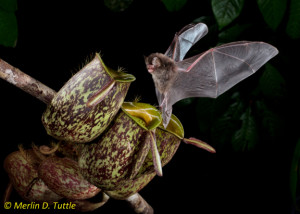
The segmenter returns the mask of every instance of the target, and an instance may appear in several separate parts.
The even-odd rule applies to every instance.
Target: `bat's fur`
[[[145,58],[145,62],[147,66],[150,65],[154,65],[153,72],[151,72],[153,80],[157,89],[158,89],[161,94],[165,94],[172,85],[174,82],[176,78],[178,72],[174,60],[160,53],[154,53]]]

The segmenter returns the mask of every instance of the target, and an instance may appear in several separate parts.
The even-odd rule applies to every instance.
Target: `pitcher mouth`
[[[168,132],[173,134],[179,138],[182,139],[184,138],[184,130],[182,125],[179,119],[173,114],[172,113],[170,121],[167,127],[165,128],[163,127],[163,123],[160,124],[159,128],[160,128]]]
[[[124,102],[121,107],[124,112],[129,116],[142,127],[147,130],[151,130],[157,127],[161,124],[162,119],[159,111],[154,107],[148,104],[135,102]]]
[[[97,53],[96,55],[100,61],[107,74],[113,79],[118,82],[131,82],[135,81],[136,77],[131,74],[129,74],[125,72],[124,73],[122,68],[117,69],[119,70],[114,70],[106,66],[102,60],[101,56]]]

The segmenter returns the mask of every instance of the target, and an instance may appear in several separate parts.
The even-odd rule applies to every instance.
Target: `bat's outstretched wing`
[[[167,105],[167,109],[162,109],[163,118],[166,119],[165,124],[168,124],[170,118],[168,116],[171,106],[180,100],[190,97],[210,97],[215,98],[217,97],[235,85],[255,72],[269,60],[279,52],[275,47],[263,42],[254,42],[242,41],[240,42],[236,42],[230,43],[213,48],[203,53],[176,63],[180,71],[179,72],[177,78],[168,93]]]
[[[169,57],[175,61],[181,61],[192,46],[199,40],[204,36],[207,34],[208,30],[207,26],[203,23],[202,23],[195,24],[191,24],[187,25],[181,29],[178,33],[176,33],[174,38],[171,44],[165,54],[165,55]]]

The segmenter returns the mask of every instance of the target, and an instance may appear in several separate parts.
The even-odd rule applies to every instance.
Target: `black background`
[[[19,30],[17,46],[13,48],[0,47],[0,57],[9,63],[54,89],[59,90],[72,74],[79,70],[87,59],[96,52],[100,52],[106,65],[113,68],[122,67],[137,78],[131,85],[126,100],[131,101],[137,96],[142,97],[141,102],[156,104],[153,82],[145,67],[143,56],[155,52],[164,52],[172,40],[175,32],[198,17],[212,14],[210,1],[202,1],[202,5],[195,4],[191,1],[179,12],[169,13],[160,1],[152,0],[135,1],[126,11],[118,13],[112,12],[104,6],[102,1],[18,1],[17,17]],[[284,146],[286,141],[271,148],[262,148],[249,153],[236,153],[229,151],[212,154],[182,143],[172,161],[163,170],[164,176],[154,178],[140,193],[152,206],[157,213],[291,213],[291,206],[289,188],[289,176],[291,157],[293,150],[292,146]],[[41,123],[41,116],[46,106],[41,102],[4,81],[0,81],[1,147],[1,163],[10,152],[17,150],[17,144],[23,144],[28,147],[33,141],[37,144],[47,144],[50,140]],[[174,112],[184,124],[186,137],[196,137],[209,142],[207,137],[200,136],[193,113],[187,106],[186,108],[174,108]],[[108,203],[93,213],[134,213],[125,202],[111,199]],[[263,36],[256,32],[249,34],[247,40],[263,40]],[[0,191],[4,192],[8,179],[6,173],[2,170],[2,182]],[[245,14],[245,18],[254,19],[261,16],[255,8],[251,14]],[[17,195],[12,194],[12,201],[22,201]],[[202,43],[204,50],[215,44]],[[22,213],[37,213],[43,211],[14,211]]]

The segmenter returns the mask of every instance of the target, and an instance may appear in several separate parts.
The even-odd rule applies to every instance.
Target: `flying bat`
[[[148,71],[152,76],[155,86],[156,94],[162,113],[164,128],[169,124],[172,112],[172,105],[183,99],[191,97],[208,97],[215,98],[222,94],[241,81],[254,73],[268,61],[275,56],[279,52],[276,48],[269,44],[262,42],[239,41],[221,45],[210,49],[198,55],[185,59],[184,57],[191,47],[200,39],[207,34],[208,30],[207,26],[202,22],[197,24],[190,24],[182,28],[175,36],[170,46],[164,54],[158,53],[154,53],[145,58],[146,67]]]

